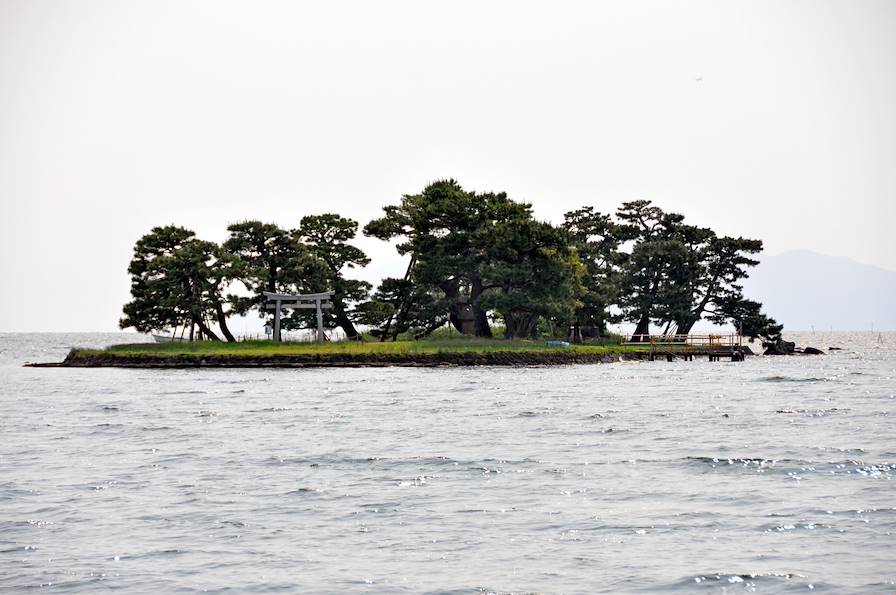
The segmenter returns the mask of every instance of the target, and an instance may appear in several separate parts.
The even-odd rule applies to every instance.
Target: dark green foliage
[[[513,201],[504,193],[478,193],[466,191],[455,180],[444,180],[428,185],[421,194],[403,196],[400,204],[384,207],[384,217],[370,222],[365,228],[365,233],[384,240],[399,239],[398,252],[412,256],[407,279],[410,285],[396,288],[397,301],[394,305],[399,326],[410,323],[401,316],[411,310],[404,301],[413,301],[438,289],[446,302],[450,323],[463,334],[490,337],[492,333],[488,320],[488,310],[493,307],[504,317],[508,327],[527,329],[542,315],[570,315],[575,305],[576,266],[570,258],[568,244],[547,232],[552,227],[533,221],[530,205]],[[423,294],[408,291],[408,287],[423,289]]]
[[[747,269],[758,264],[749,256],[762,251],[762,241],[742,238],[718,237],[712,230],[685,224],[683,215],[666,213],[648,201],[634,201],[622,205],[618,212],[619,219],[632,227],[638,233],[625,265],[619,303],[626,319],[637,323],[635,336],[648,334],[651,322],[660,325],[663,333],[688,334],[696,322],[704,318],[721,325],[732,320],[732,312],[739,312],[737,304],[745,300],[739,281],[748,276]]]
[[[364,311],[364,318],[361,323],[374,327],[372,334],[383,339],[395,340],[401,334],[408,333],[416,339],[426,336],[447,322],[449,304],[447,299],[440,297],[440,291],[421,285],[415,285],[408,280],[393,278],[385,278],[382,282],[371,301],[360,305],[358,309]]]
[[[761,312],[761,305],[744,297],[741,283],[762,247],[761,240],[717,236],[714,231],[685,223],[683,215],[666,212],[646,200],[624,202],[613,217],[588,206],[567,213],[561,227],[534,219],[530,205],[512,200],[504,193],[478,193],[465,190],[454,180],[441,180],[426,186],[420,194],[404,195],[398,204],[384,207],[382,217],[367,223],[363,233],[384,240],[397,240],[397,252],[410,258],[404,278],[385,278],[372,296],[370,283],[346,277],[347,272],[370,263],[364,252],[350,243],[356,237],[358,222],[332,213],[302,217],[298,229],[288,231],[268,222],[248,221],[228,226],[229,237],[222,247],[196,239],[193,232],[179,227],[157,227],[138,241],[130,267],[133,300],[126,305],[121,325],[144,331],[187,325],[199,327],[208,337],[217,337],[208,322],[213,319],[228,340],[225,305],[239,315],[264,306],[263,292],[306,293],[334,290],[333,308],[323,313],[326,328],[342,328],[350,339],[362,336],[355,325],[368,326],[382,342],[404,336],[425,337],[447,322],[462,334],[491,338],[495,321],[506,338],[569,337],[581,342],[606,335],[608,324],[625,320],[636,324],[635,335],[648,335],[654,325],[664,334],[687,334],[699,320],[731,324],[745,336],[775,342],[783,327]],[[294,310],[283,318],[283,329],[313,328],[316,324],[314,310]]]
[[[758,254],[762,249],[762,241],[742,238],[718,237],[713,234],[707,241],[695,250],[695,265],[690,280],[691,297],[688,310],[676,320],[677,332],[688,333],[696,322],[704,317],[713,322],[721,324],[734,319],[730,305],[746,302],[739,281],[748,276],[747,269],[759,263],[749,255]]]
[[[762,339],[763,345],[774,344],[781,340],[781,333],[784,327],[761,312],[761,303],[738,297],[732,297],[726,301],[722,302],[719,307],[725,318],[731,321],[736,330],[740,335],[749,338],[751,342],[757,339]]]
[[[399,205],[384,206],[384,216],[369,223],[365,228],[366,234],[385,240],[396,238],[400,240],[397,248],[400,254],[411,254],[413,266],[409,271],[409,280],[414,285],[430,289],[439,288],[449,303],[451,323],[462,333],[479,336],[491,336],[485,309],[478,303],[484,287],[480,269],[486,256],[483,243],[487,241],[489,222],[493,220],[500,208],[497,203],[508,203],[507,195],[480,195],[466,191],[454,180],[437,181],[426,187],[421,194],[403,196]],[[518,205],[521,210],[528,211],[528,205]]]
[[[234,256],[232,280],[241,282],[252,295],[246,296],[230,295],[235,312],[244,313],[254,308],[260,309],[263,318],[271,315],[263,310],[265,300],[263,292],[292,293],[315,293],[331,290],[335,292],[333,301],[334,309],[324,312],[324,327],[329,328],[341,327],[349,338],[360,336],[353,324],[352,304],[365,300],[370,288],[369,283],[343,278],[344,269],[367,266],[369,260],[361,250],[347,243],[356,236],[357,222],[333,214],[303,217],[297,230],[285,230],[274,224],[248,221],[229,226],[230,236],[223,246]],[[292,310],[284,315],[281,326],[285,329],[303,329],[316,327],[316,313],[312,310]]]
[[[345,278],[344,270],[367,265],[370,261],[363,251],[348,243],[355,237],[359,225],[356,221],[334,214],[326,214],[302,217],[300,227],[293,233],[296,239],[304,242],[311,254],[325,264],[326,287],[334,292],[333,309],[326,312],[326,321],[342,328],[348,338],[359,339],[360,335],[353,322],[366,313],[354,311],[353,305],[367,300],[371,285],[365,281]],[[312,316],[309,310],[305,316]],[[302,316],[301,310],[296,316]]]
[[[641,200],[623,203],[616,215],[622,223],[628,225],[637,236],[631,252],[625,264],[622,276],[622,289],[618,302],[624,319],[636,323],[635,337],[649,334],[651,321],[665,321],[684,310],[686,301],[683,284],[689,262],[685,236],[696,232],[695,228],[683,227],[683,215],[666,213],[648,201]]]
[[[579,298],[581,304],[571,322],[573,338],[577,340],[589,339],[606,335],[608,322],[618,322],[620,317],[610,314],[610,307],[618,302],[623,288],[623,269],[630,255],[620,250],[622,243],[636,238],[636,229],[632,225],[614,222],[610,215],[600,213],[588,206],[566,213],[563,228],[567,231],[571,245],[577,251],[579,259],[585,268],[582,278],[582,288]]]
[[[564,231],[549,224],[528,219],[514,219],[494,225],[486,263],[481,274],[488,284],[487,289],[480,301],[483,307],[499,312],[504,322],[506,338],[536,338],[539,334],[538,322],[543,319],[556,332],[558,324],[564,324],[573,318],[576,309],[580,304],[577,299],[582,292],[581,281],[584,270]]]
[[[216,320],[221,331],[228,340],[234,340],[227,326],[222,291],[231,273],[232,258],[216,244],[196,239],[193,232],[180,227],[169,226],[155,228],[137,242],[129,269],[131,275],[132,301],[124,306],[124,316],[120,322],[121,328],[133,327],[142,332],[185,325],[196,325],[208,338],[219,339],[209,325],[209,320]]]
[[[235,312],[242,315],[254,308],[260,309],[264,317],[268,315],[263,311],[264,301],[263,291],[302,293],[322,291],[327,283],[328,272],[325,263],[314,255],[294,234],[273,224],[256,221],[248,221],[228,226],[230,236],[222,245],[234,258],[231,278],[242,283],[252,295],[248,297],[233,295],[229,296]]]

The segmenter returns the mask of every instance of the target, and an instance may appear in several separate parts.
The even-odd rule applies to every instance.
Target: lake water
[[[0,591],[47,589],[62,592],[274,591],[404,593],[553,592],[896,592],[896,334],[822,334],[797,337],[801,344],[845,349],[821,357],[751,358],[744,362],[640,362],[552,368],[225,370],[34,369],[20,367],[23,361],[60,361],[71,345],[97,346],[134,339],[134,335],[0,335]]]

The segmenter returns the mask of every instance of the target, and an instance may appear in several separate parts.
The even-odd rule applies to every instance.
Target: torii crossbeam
[[[334,306],[331,301],[334,291],[312,294],[284,294],[268,292],[263,292],[267,301],[266,309],[274,311],[274,318],[273,341],[281,342],[281,332],[280,328],[281,316],[281,309],[285,308],[294,309],[316,309],[317,321],[317,342],[325,341],[323,326],[322,309],[330,309]]]

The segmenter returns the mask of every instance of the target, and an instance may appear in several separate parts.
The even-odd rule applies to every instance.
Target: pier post
[[[274,320],[273,339],[276,343],[281,341],[281,301],[276,299],[275,305]]]
[[[321,299],[317,298],[315,303],[316,303],[317,330],[317,340],[319,343],[323,343],[325,338],[324,334],[323,325],[322,311],[321,304]]]

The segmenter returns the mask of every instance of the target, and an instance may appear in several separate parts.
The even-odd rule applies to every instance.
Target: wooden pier
[[[720,361],[725,358],[731,361],[744,361],[746,355],[752,352],[743,343],[743,337],[735,334],[726,335],[708,334],[706,335],[632,335],[624,338],[621,344],[630,345],[650,346],[648,350],[640,352],[637,357],[651,361],[659,359],[665,359],[670,362],[679,359],[687,361],[693,361],[695,357],[706,357],[711,361]]]

